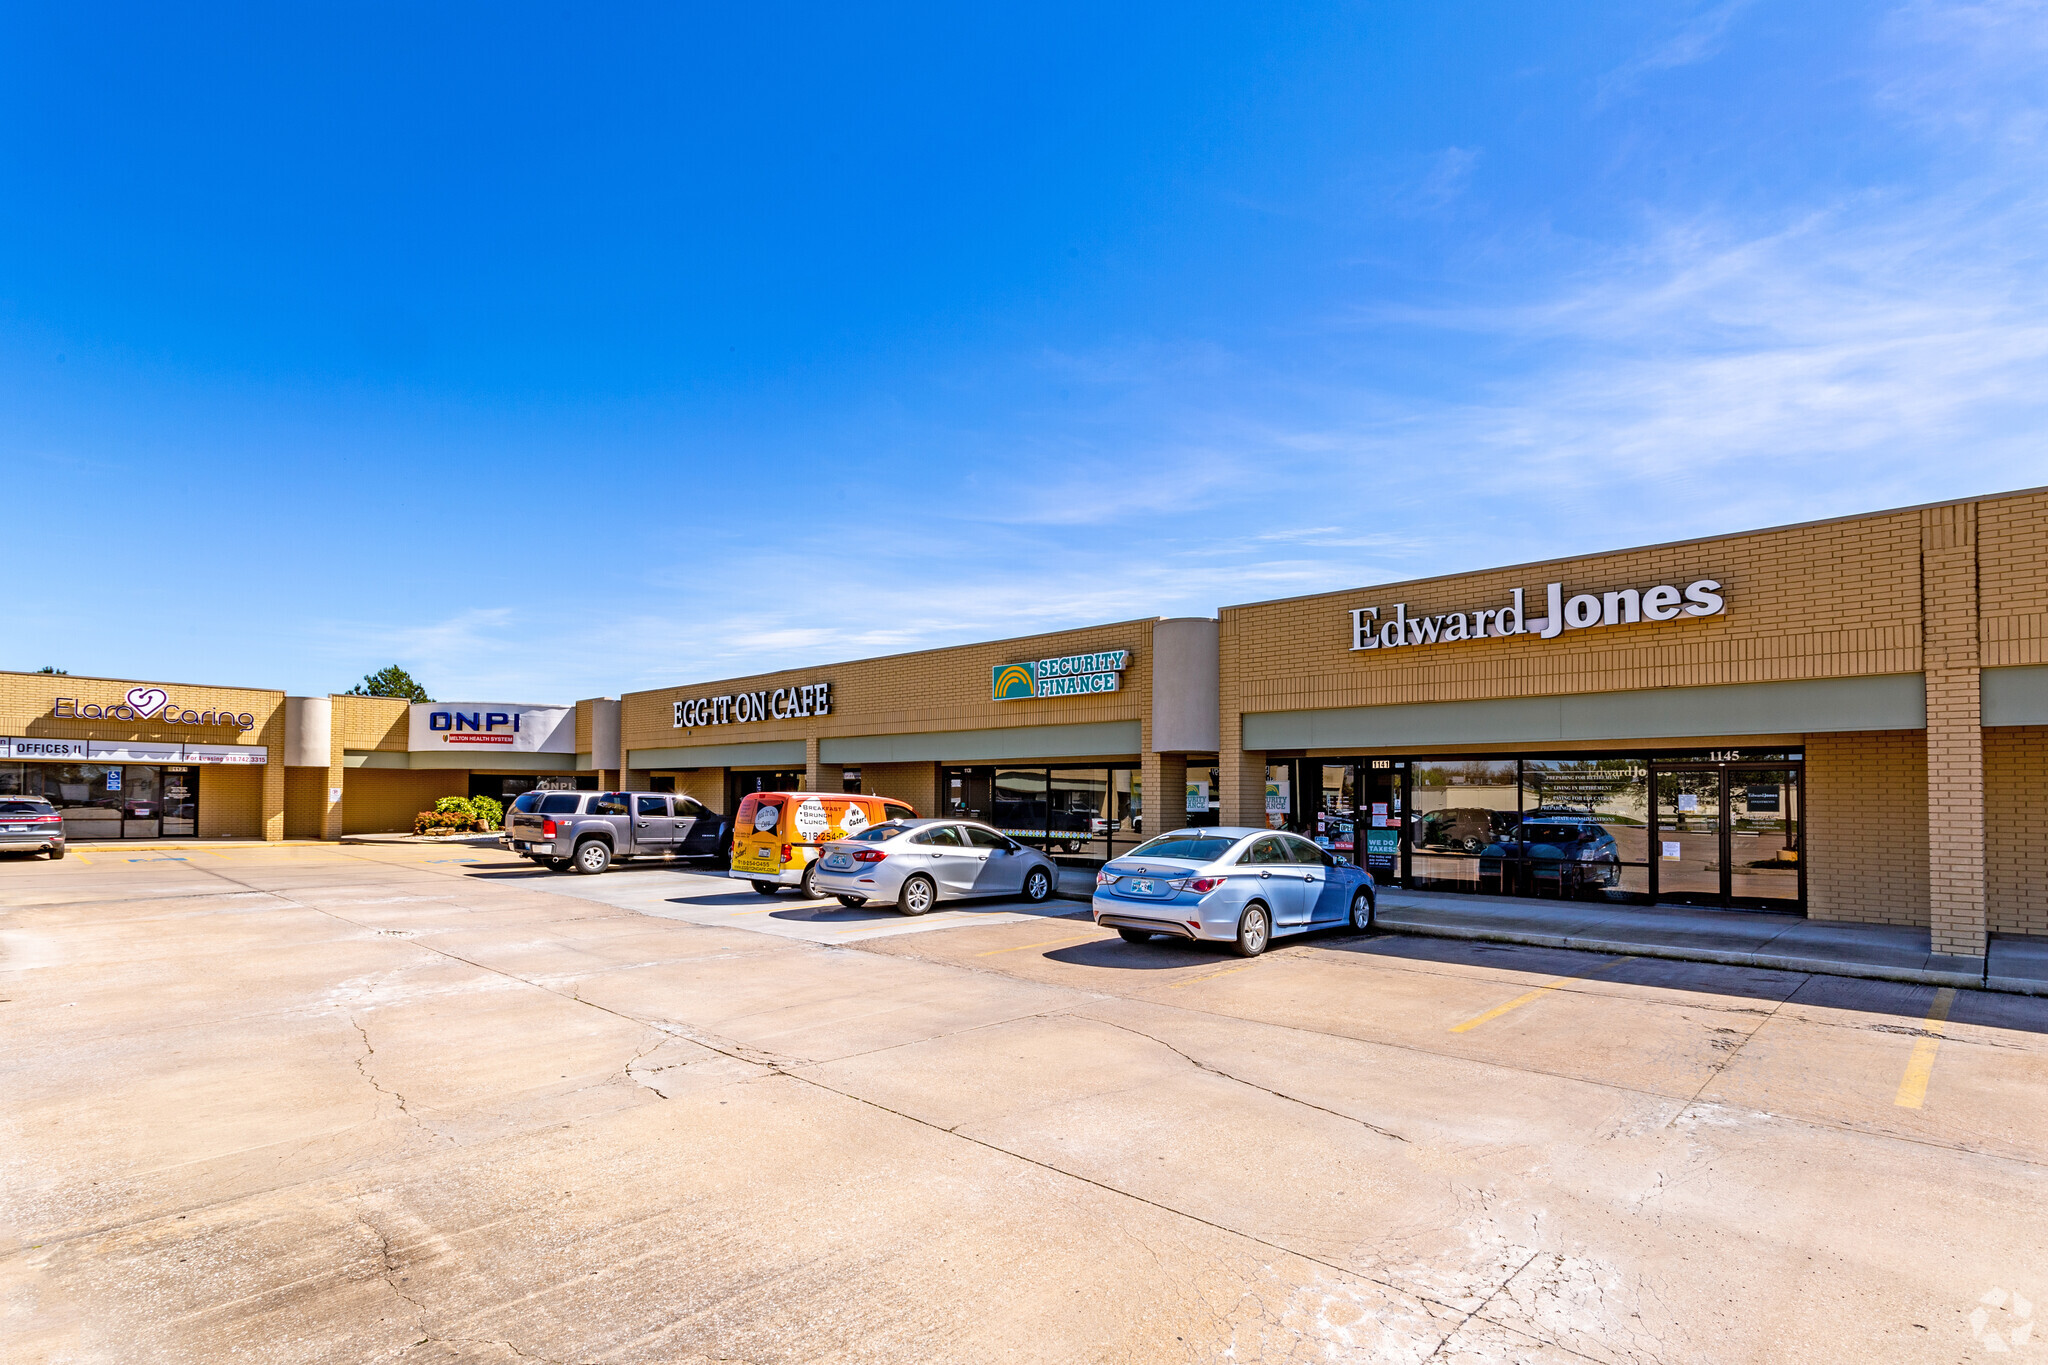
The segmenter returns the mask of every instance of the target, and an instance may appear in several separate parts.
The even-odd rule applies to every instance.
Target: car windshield
[[[1529,824],[1521,827],[1520,836],[1528,842],[1555,843],[1571,842],[1590,836],[1590,831],[1583,826],[1552,824]]]
[[[884,823],[869,827],[856,833],[844,836],[845,841],[870,842],[882,842],[904,833],[907,827],[897,823]]]
[[[1190,834],[1168,834],[1160,836],[1136,849],[1129,857],[1147,856],[1183,860],[1200,863],[1213,862],[1225,855],[1236,843],[1236,839]]]

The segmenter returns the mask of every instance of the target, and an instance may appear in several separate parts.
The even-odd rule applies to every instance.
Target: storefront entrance
[[[197,767],[180,765],[87,763],[0,762],[0,794],[40,795],[51,801],[62,818],[67,840],[96,840],[196,836],[199,788]]]
[[[806,776],[804,770],[758,771],[727,771],[725,812],[736,812],[741,800],[747,795],[762,792],[790,792],[802,790]]]
[[[941,774],[942,814],[983,821],[1017,840],[1055,855],[1067,855],[1099,864],[1136,845],[1143,837],[1136,827],[1140,811],[1141,783],[1136,765],[1008,767],[984,766],[945,768]]]
[[[1361,862],[1382,884],[1471,893],[1805,912],[1802,753],[1722,751],[1708,754],[1661,753],[1316,759],[1289,760],[1268,769],[1269,822],[1307,834],[1338,857]]]

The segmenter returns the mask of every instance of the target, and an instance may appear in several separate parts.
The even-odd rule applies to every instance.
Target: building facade
[[[2033,831],[2048,807],[2048,489],[1232,607],[1210,618],[1142,620],[539,706],[401,701],[27,674],[0,674],[0,789],[52,794],[76,837],[318,837],[403,828],[440,795],[512,796],[536,786],[672,788],[724,813],[758,789],[856,790],[900,798],[925,813],[972,815],[1064,857],[1104,861],[1160,829],[1215,822],[1293,827],[1398,884],[1420,889],[1783,910],[1825,919],[1927,927],[1935,952],[1980,957],[1989,933],[2048,934],[2048,851]]]

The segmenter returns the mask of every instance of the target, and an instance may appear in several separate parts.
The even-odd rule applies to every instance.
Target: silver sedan
[[[890,820],[822,847],[813,882],[818,893],[833,895],[850,909],[875,901],[890,901],[905,915],[923,915],[942,900],[1002,895],[1037,903],[1047,900],[1058,886],[1058,867],[1046,856],[979,822],[942,819]]]

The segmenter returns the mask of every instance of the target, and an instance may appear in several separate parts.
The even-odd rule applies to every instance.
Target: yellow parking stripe
[[[1634,960],[1634,957],[1622,957],[1579,973],[1557,978],[1508,1002],[1451,1027],[1450,1032],[1463,1033],[1537,1000],[1573,981],[1592,977]]]
[[[1084,941],[1101,937],[1097,935],[1081,935],[981,952],[975,956],[987,956]]]
[[[1917,1039],[1895,1096],[1894,1106],[1915,1109],[1922,1107],[1955,992],[1954,988],[1940,988],[1936,993],[1924,1021],[1924,1027],[1928,1035]]]

